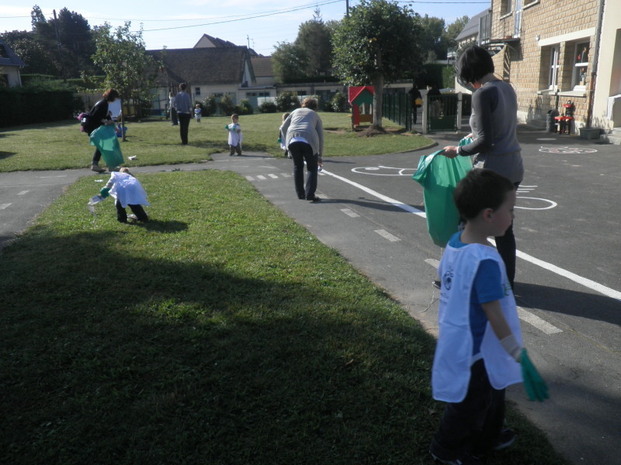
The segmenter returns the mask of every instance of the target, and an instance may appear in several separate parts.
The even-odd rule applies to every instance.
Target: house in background
[[[179,83],[185,83],[193,101],[201,102],[210,95],[220,98],[227,95],[236,106],[243,100],[247,99],[253,107],[257,107],[257,98],[262,97],[275,97],[276,93],[267,76],[261,74],[258,81],[254,71],[253,60],[259,65],[263,74],[266,69],[264,60],[270,57],[259,57],[252,49],[204,34],[192,49],[169,49],[148,51],[161,65],[156,82],[157,95],[153,104],[153,111],[162,111],[167,107],[170,92],[176,94]],[[271,73],[271,64],[268,69]]]
[[[562,114],[570,101],[574,108],[573,117],[574,130],[593,127],[609,132],[621,124],[621,2],[608,0],[577,0],[561,9],[556,0],[492,0],[490,19],[481,18],[481,24],[489,24],[489,31],[481,31],[480,44],[492,52],[497,74],[514,86],[518,97],[518,119],[524,123],[544,125],[549,111],[556,110]]]
[[[25,64],[4,41],[0,40],[0,86],[5,87],[16,87],[22,85],[20,71],[25,65]]]
[[[313,82],[289,84],[277,84],[273,71],[273,65],[271,57],[262,56],[246,46],[238,46],[230,42],[204,34],[192,49],[169,49],[148,51],[161,65],[156,82],[156,96],[152,105],[153,112],[163,114],[168,105],[170,92],[176,94],[180,83],[185,82],[193,101],[201,102],[210,95],[220,98],[227,95],[236,106],[246,99],[255,110],[266,100],[274,100],[279,93],[292,92],[300,96],[317,95],[322,102],[329,102],[337,91],[346,94],[346,88],[338,82]]]

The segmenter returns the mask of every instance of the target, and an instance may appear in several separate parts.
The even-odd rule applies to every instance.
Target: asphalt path
[[[510,388],[509,396],[532,421],[545,431],[557,450],[574,463],[588,465],[621,465],[621,251],[619,235],[621,220],[618,198],[621,193],[621,146],[601,145],[571,136],[550,135],[539,131],[520,131],[526,174],[518,195],[515,229],[519,252],[515,288],[526,346],[532,359],[550,386],[551,398],[543,404],[528,402],[521,386]],[[144,172],[213,169],[233,170],[246,178],[266,198],[336,251],[402,304],[405,309],[432,333],[437,333],[437,292],[431,285],[441,253],[427,235],[422,188],[410,178],[421,156],[436,149],[430,148],[422,151],[376,156],[330,158],[328,146],[317,194],[324,200],[315,204],[297,199],[293,186],[291,161],[249,152],[240,158],[218,153],[208,164],[132,168],[137,174]],[[0,247],[12,240],[70,184],[80,177],[93,174],[87,170],[0,173]],[[432,135],[440,147],[457,141],[463,134]]]

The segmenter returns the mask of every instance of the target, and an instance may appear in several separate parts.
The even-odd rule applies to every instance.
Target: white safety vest
[[[440,296],[439,315],[439,336],[432,369],[432,390],[434,399],[441,401],[455,403],[463,401],[467,393],[470,377],[470,368],[473,362],[473,339],[470,327],[470,297],[475,277],[481,260],[491,259],[497,262],[501,271],[505,297],[499,301],[505,318],[517,342],[522,345],[522,338],[515,300],[508,281],[503,261],[495,248],[479,244],[469,244],[459,248],[447,245],[441,261],[439,272],[442,283]],[[496,389],[503,389],[512,384],[522,382],[521,367],[503,348],[488,322],[486,326],[481,346],[481,353],[479,358],[483,358],[491,385]]]

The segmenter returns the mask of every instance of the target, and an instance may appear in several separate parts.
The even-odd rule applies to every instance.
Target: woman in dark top
[[[508,178],[517,188],[523,179],[524,171],[521,154],[521,148],[517,139],[517,99],[515,91],[510,84],[495,77],[493,60],[486,50],[476,45],[465,50],[459,58],[456,65],[456,77],[461,84],[474,90],[472,98],[472,111],[470,120],[473,142],[460,147],[452,146],[444,147],[444,155],[450,158],[460,155],[465,156],[474,156],[474,167],[489,169]],[[495,237],[497,249],[505,264],[509,280],[513,287],[515,275],[516,255],[516,244],[512,225],[502,237]]]
[[[108,89],[102,94],[102,99],[95,104],[89,113],[90,117],[90,122],[89,126],[86,130],[87,134],[89,134],[96,129],[103,125],[109,125],[114,124],[109,112],[108,105],[109,103],[114,101],[120,97],[118,92],[114,89]],[[105,169],[99,167],[99,161],[101,158],[101,152],[97,148],[94,153],[91,166],[91,170],[100,173],[105,171]]]

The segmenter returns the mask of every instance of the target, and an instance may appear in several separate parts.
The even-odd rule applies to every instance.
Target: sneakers
[[[497,444],[494,446],[493,450],[498,451],[502,450],[511,446],[515,441],[518,435],[512,429],[508,428],[504,428],[499,435]]]
[[[90,169],[95,172],[100,173],[106,172],[104,171],[106,170],[102,168],[97,165],[99,164],[94,163],[92,164]]]

